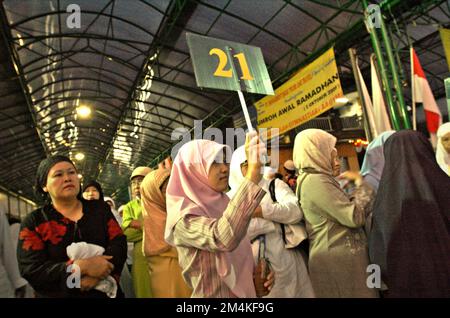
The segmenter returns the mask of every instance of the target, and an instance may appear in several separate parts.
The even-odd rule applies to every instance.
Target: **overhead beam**
[[[148,48],[146,57],[140,69],[130,90],[128,97],[123,106],[123,110],[115,130],[116,132],[112,139],[104,158],[100,163],[99,175],[103,172],[103,168],[112,152],[114,143],[119,135],[118,135],[121,124],[124,120],[133,102],[136,98],[136,92],[143,82],[148,68],[152,66],[156,62],[152,58],[154,54],[158,54],[160,49],[163,44],[163,39],[170,38],[171,33],[172,33],[176,22],[187,7],[192,8],[193,4],[185,0],[172,0],[167,8],[166,12],[160,25],[159,26],[153,41]]]
[[[10,32],[9,25],[5,9],[2,2],[0,2],[0,15],[1,33],[7,47],[11,63],[14,67],[18,76],[20,84],[22,88],[29,112],[36,132],[41,143],[44,156],[48,155],[49,151],[44,141],[39,128],[33,108],[33,104],[31,100],[31,96],[28,90],[24,76],[23,68],[21,68],[20,61],[18,55],[13,46],[12,36]]]

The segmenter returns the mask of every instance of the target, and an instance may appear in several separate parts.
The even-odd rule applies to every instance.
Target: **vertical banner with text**
[[[302,69],[288,81],[277,89],[274,96],[267,96],[255,103],[258,116],[258,128],[279,128],[280,135],[310,120],[333,107],[336,99],[343,96],[343,92],[341,86],[334,54],[334,49],[331,48],[311,63]]]

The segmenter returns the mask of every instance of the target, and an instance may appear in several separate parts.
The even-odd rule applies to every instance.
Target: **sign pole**
[[[245,119],[248,129],[249,132],[253,131],[254,129],[252,126],[245,99],[243,94],[241,85],[242,85],[241,81],[240,81],[238,76],[242,75],[243,74],[238,74],[235,66],[233,61],[233,57],[231,52],[233,51],[233,48],[227,45],[225,48],[226,48],[226,53],[228,57],[232,71],[232,73],[236,79],[236,80],[241,88],[237,90],[237,91]]]
[[[200,87],[205,87],[237,91],[249,133],[256,130],[252,125],[250,117],[243,93],[243,91],[254,93],[269,95],[274,95],[273,89],[267,69],[260,48],[254,47],[240,43],[211,38],[187,32],[186,36],[197,84]],[[269,161],[266,155],[261,161],[265,164]],[[236,61],[239,67],[234,66]]]
[[[241,105],[244,115],[246,123],[248,127],[249,132],[253,131],[254,129],[251,122],[247,107],[243,94],[241,90],[239,90],[237,91]]]
[[[274,95],[272,84],[260,48],[251,46],[245,44],[213,38],[187,32],[186,37],[194,69],[197,85],[201,87],[237,91],[247,127],[249,132],[257,130],[252,125],[250,117],[243,92],[254,93],[268,95]]]
[[[252,125],[248,111],[248,110],[244,96],[242,92],[242,88],[243,83],[239,80],[239,76],[237,79],[238,84],[242,87],[238,90],[237,91],[245,119],[248,129],[249,133],[255,130]],[[229,59],[231,67],[233,74],[238,74],[232,58],[231,53],[233,50],[233,48],[229,46],[226,46],[226,53]],[[264,165],[269,162],[267,155],[264,155],[261,159],[262,164]]]

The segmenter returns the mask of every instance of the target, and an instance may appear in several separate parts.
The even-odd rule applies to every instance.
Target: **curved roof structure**
[[[173,144],[172,131],[181,127],[192,129],[195,120],[202,120],[204,128],[211,125],[221,127],[230,123],[231,117],[240,107],[236,94],[231,92],[197,88],[185,34],[190,32],[261,47],[274,87],[278,86],[300,67],[313,59],[331,45],[335,46],[343,86],[354,87],[347,49],[354,46],[360,55],[362,70],[367,69],[371,46],[363,21],[363,1],[355,0],[328,1],[324,0],[266,0],[262,1],[220,0],[100,0],[96,1],[78,0],[75,8],[69,0],[31,1],[3,0],[0,5],[2,36],[0,40],[0,128],[0,185],[31,198],[34,175],[39,161],[49,154],[67,154],[73,158],[80,151],[86,156],[77,164],[84,178],[96,178],[103,184],[105,193],[123,198],[128,194],[124,190],[132,169],[141,165],[154,165],[165,157]],[[407,85],[409,60],[408,45],[414,43],[436,96],[445,95],[442,80],[449,75],[437,27],[448,25],[450,12],[447,1],[385,0],[379,2],[389,22],[392,40],[404,67],[402,76]],[[93,110],[89,119],[83,119],[75,109],[85,104]],[[262,96],[247,96],[249,104]]]

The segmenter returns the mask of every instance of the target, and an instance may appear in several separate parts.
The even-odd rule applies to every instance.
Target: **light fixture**
[[[84,154],[80,152],[81,153],[77,153],[75,156],[75,159],[79,161],[83,160],[85,157],[85,155]]]
[[[78,174],[78,178],[81,180],[83,178],[82,174]]]
[[[353,139],[348,140],[349,143],[354,145],[356,147],[367,147],[369,143],[367,140],[358,138],[358,139],[355,140]]]
[[[90,107],[82,105],[82,106],[77,107],[77,109],[76,110],[78,115],[82,118],[86,118],[90,116],[91,112],[91,111]]]
[[[349,99],[346,97],[340,97],[335,100],[337,102],[335,103],[345,104],[349,102]]]

